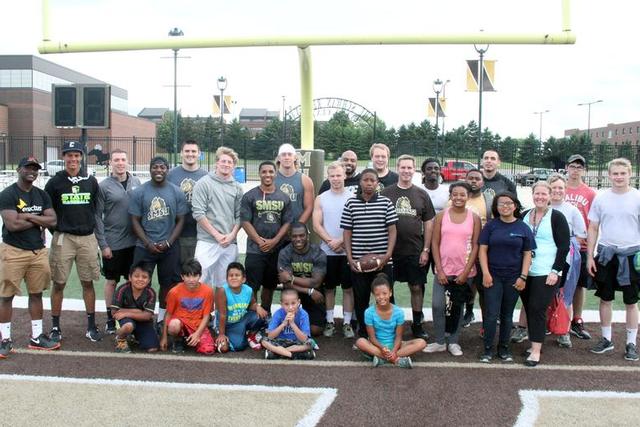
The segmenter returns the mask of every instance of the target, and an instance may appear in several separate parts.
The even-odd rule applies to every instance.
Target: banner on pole
[[[231,96],[224,96],[224,114],[230,114],[231,112],[232,98]],[[215,115],[219,115],[220,113],[220,95],[214,95],[213,114]]]
[[[495,83],[495,60],[483,60],[483,92],[490,92],[495,91],[494,81]],[[474,92],[479,91],[478,67],[479,60],[467,60],[467,71],[466,75],[467,85],[467,91]]]
[[[428,98],[428,100],[427,113],[428,117],[435,117],[435,98]],[[440,98],[439,100],[438,109],[438,117],[446,117],[446,102],[444,98]]]

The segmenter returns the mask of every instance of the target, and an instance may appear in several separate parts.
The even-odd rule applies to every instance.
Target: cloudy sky
[[[427,0],[219,0],[215,1],[115,0],[51,0],[53,40],[74,41],[153,38],[164,38],[172,27],[178,27],[189,37],[212,37],[257,34],[385,34],[474,32],[478,30],[509,33],[555,33],[561,31],[561,0],[450,0],[446,2]],[[572,0],[571,5],[571,28],[577,37],[576,45],[491,45],[485,58],[496,60],[496,91],[484,95],[483,125],[504,136],[522,137],[539,131],[539,118],[534,111],[550,110],[543,118],[543,138],[562,136],[564,129],[587,127],[587,109],[576,104],[601,99],[605,102],[592,106],[591,127],[640,120],[640,57],[637,53],[637,20],[640,13],[639,2],[619,0]],[[409,46],[312,46],[314,97],[342,97],[356,102],[375,112],[390,126],[426,119],[426,98],[434,96],[431,85],[434,79],[451,80],[446,89],[448,107],[445,127],[460,126],[478,118],[477,93],[466,92],[465,60],[478,58],[472,45],[415,45]],[[185,115],[209,115],[218,77],[223,75],[229,80],[226,93],[237,101],[233,116],[243,108],[265,108],[281,111],[283,95],[288,109],[299,104],[298,52],[294,47],[181,49],[178,69],[179,107]],[[128,52],[53,54],[42,57],[129,90],[129,112],[135,115],[144,107],[173,107],[173,63],[170,49]],[[36,54],[41,35],[40,0],[2,0],[1,50],[2,54]]]

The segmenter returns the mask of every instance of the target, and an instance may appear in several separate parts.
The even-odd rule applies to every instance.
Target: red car
[[[468,171],[472,169],[476,169],[476,165],[472,163],[467,161],[455,160],[446,160],[441,167],[441,174],[443,182],[453,181],[464,180]]]

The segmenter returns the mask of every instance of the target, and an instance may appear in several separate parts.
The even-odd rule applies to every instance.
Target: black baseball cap
[[[584,166],[586,165],[586,161],[584,157],[582,155],[578,154],[573,154],[575,155],[572,155],[568,158],[567,163],[568,164],[579,162],[580,163]]]
[[[28,156],[21,159],[18,165],[18,169],[23,167],[30,166],[35,166],[39,169],[42,169],[42,167],[38,161],[34,156]]]
[[[68,152],[79,152],[84,155],[84,148],[82,143],[75,141],[68,141],[64,143],[62,150],[62,154],[64,154]]]

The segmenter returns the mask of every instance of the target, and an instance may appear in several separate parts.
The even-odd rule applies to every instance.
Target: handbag
[[[565,335],[569,332],[570,324],[570,317],[563,301],[564,297],[562,288],[555,295],[551,303],[547,309],[547,330],[553,334],[558,335]]]

